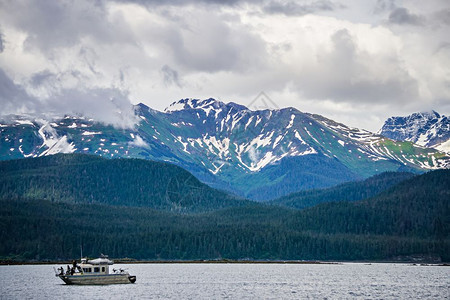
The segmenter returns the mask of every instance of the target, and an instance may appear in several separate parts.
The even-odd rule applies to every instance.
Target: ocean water
[[[58,278],[54,276],[53,265],[0,266],[0,299],[408,299],[446,299],[450,297],[450,267],[440,266],[422,266],[406,264],[379,264],[346,263],[342,264],[138,264],[118,265],[114,267],[126,268],[133,275],[138,276],[135,284],[101,286],[67,286]]]

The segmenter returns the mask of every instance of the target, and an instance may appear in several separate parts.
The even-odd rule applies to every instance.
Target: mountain
[[[55,202],[44,200],[18,198],[14,199],[0,198],[0,260],[71,259],[79,255],[79,245],[83,244],[83,254],[93,256],[106,252],[112,257],[126,257],[157,260],[166,259],[238,259],[315,260],[410,260],[414,258],[436,262],[450,262],[450,213],[449,209],[450,189],[450,170],[437,170],[413,177],[394,186],[374,198],[351,202],[330,202],[299,211],[256,203],[195,214],[182,214],[142,207],[110,205],[93,203]]]
[[[442,115],[432,110],[431,112],[415,113],[405,117],[392,117],[386,120],[383,126],[379,132],[382,135],[395,140],[405,141],[409,141],[425,147],[435,148],[444,152],[450,153],[450,119],[446,116]]]
[[[341,184],[334,187],[328,188],[311,190],[298,192],[273,200],[268,203],[272,204],[299,209],[303,209],[327,202],[356,201],[371,198],[397,184],[414,176],[414,174],[405,172],[384,172],[384,173],[373,176],[365,180]]]
[[[211,99],[183,99],[172,104],[163,112],[154,110],[142,104],[135,106],[135,112],[140,121],[133,129],[120,129],[105,125],[86,118],[72,116],[46,121],[28,116],[9,116],[1,123],[0,156],[2,160],[24,157],[38,157],[61,152],[94,154],[106,157],[140,158],[173,163],[184,168],[208,185],[256,200],[266,200],[283,196],[295,191],[333,186],[344,182],[362,179],[387,171],[421,171],[450,167],[450,157],[436,150],[422,147],[409,142],[395,141],[367,131],[348,127],[319,115],[304,113],[292,108],[254,111],[235,103],[225,103]]]
[[[57,154],[57,155],[6,161],[0,162],[0,199],[15,199],[48,200],[54,202],[77,203],[94,203],[112,205],[147,207],[160,210],[179,212],[200,212],[235,206],[247,205],[249,201],[243,200],[214,189],[202,183],[190,173],[179,167],[166,163],[135,159],[107,159],[96,156],[79,154]]]

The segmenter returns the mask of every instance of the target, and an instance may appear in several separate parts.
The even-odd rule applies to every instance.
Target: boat
[[[110,269],[114,262],[105,255],[101,255],[101,257],[94,259],[81,258],[80,263],[77,263],[74,259],[72,266],[68,265],[66,271],[61,267],[55,270],[56,276],[69,285],[96,285],[119,284],[124,284],[135,283],[137,277],[130,275],[125,269],[112,269],[112,273],[110,273]]]

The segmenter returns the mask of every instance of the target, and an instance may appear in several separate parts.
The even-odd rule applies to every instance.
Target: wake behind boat
[[[56,276],[62,279],[66,284],[81,285],[94,285],[117,284],[135,283],[136,277],[129,274],[126,270],[120,269],[112,269],[113,273],[110,274],[110,268],[113,264],[113,261],[108,259],[108,256],[102,255],[100,258],[89,260],[83,257],[78,265],[74,260],[72,266],[68,265],[66,271],[61,267],[55,270]]]

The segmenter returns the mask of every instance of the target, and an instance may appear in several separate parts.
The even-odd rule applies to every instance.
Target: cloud
[[[128,143],[130,146],[134,146],[144,148],[150,148],[149,144],[145,141],[138,135],[136,135],[133,141],[132,141]]]
[[[133,128],[138,121],[134,113],[134,108],[127,97],[127,95],[120,91],[115,89],[107,89],[98,88],[94,89],[66,89],[57,94],[52,95],[52,97],[44,100],[44,105],[49,111],[53,111],[58,113],[69,112],[74,114],[92,118],[96,121],[122,128]]]
[[[2,107],[1,111],[4,115],[8,114],[17,113],[30,112],[34,112],[38,109],[39,105],[38,101],[32,97],[29,96],[26,92],[21,86],[14,83],[6,74],[1,68],[0,71],[0,106]]]
[[[226,15],[222,16],[214,15],[205,10],[195,11],[195,18],[189,14],[185,16],[178,16],[182,19],[176,23],[183,23],[187,28],[179,28],[179,24],[170,25],[170,32],[166,32],[171,36],[165,42],[172,53],[176,63],[191,71],[211,72],[228,71],[242,71],[250,68],[264,58],[266,46],[264,42],[258,35],[254,34],[238,22],[229,22]]]
[[[63,89],[53,92],[48,98],[39,98],[31,95],[21,86],[15,83],[8,77],[4,71],[0,69],[0,105],[2,108],[2,115],[22,113],[44,115],[44,116],[49,114],[62,116],[66,114],[80,115],[92,118],[99,122],[112,125],[121,128],[133,128],[137,122],[137,118],[134,113],[134,108],[127,97],[123,92],[113,89]],[[47,72],[37,74],[30,79],[33,85],[40,86],[53,79],[55,75]]]
[[[257,2],[257,0],[167,0],[163,1],[159,0],[118,0],[118,2],[127,3],[133,3],[141,5],[146,7],[165,6],[185,6],[195,4],[217,5],[224,6],[233,6],[239,4],[251,2]]]
[[[271,1],[263,8],[264,12],[271,14],[283,14],[289,16],[300,16],[313,13],[324,11],[332,11],[346,7],[341,4],[336,4],[333,2],[326,0],[321,0],[305,4],[302,4],[298,2],[290,1],[286,2],[282,1]]]
[[[296,82],[299,90],[308,98],[317,99],[332,99],[336,101],[373,103],[377,102],[382,103],[389,102],[395,99],[399,103],[411,100],[417,93],[417,83],[402,67],[400,59],[393,53],[379,54],[373,55],[360,47],[355,41],[355,37],[346,29],[339,29],[330,38],[332,49],[318,51],[316,62],[308,65],[299,76]]]
[[[424,24],[423,19],[423,18],[417,15],[410,13],[408,9],[403,7],[400,7],[395,9],[390,13],[389,18],[389,22],[394,24],[405,25],[403,24],[409,25],[420,26]]]
[[[181,85],[178,73],[177,71],[171,68],[167,65],[164,65],[161,69],[161,73],[163,77],[164,82],[166,86],[175,85],[179,87],[181,87]]]
[[[4,44],[3,35],[0,31],[0,52],[1,54],[4,50]]]
[[[396,0],[377,0],[376,5],[375,3],[374,13],[378,14],[382,13],[386,11],[391,11],[395,9],[396,8],[395,1]]]
[[[104,43],[110,43],[131,42],[130,36],[127,33],[127,27],[117,15],[115,18],[109,18],[107,12],[107,1],[90,1],[84,0],[72,1],[68,0],[54,1],[45,1],[5,0],[0,6],[0,15],[4,21],[22,30],[27,33],[26,45],[29,47],[35,47],[45,52],[50,52],[62,47],[68,47],[76,45],[85,38],[93,38]]]
[[[450,26],[450,8],[446,9],[444,9],[439,11],[435,13],[435,17],[440,23],[441,24],[448,26]]]
[[[2,111],[43,111],[50,109],[87,114],[118,126],[133,126],[132,103],[143,102],[155,109],[162,109],[175,100],[188,97],[203,98],[214,97],[247,105],[261,91],[267,92],[279,106],[293,106],[316,113],[347,116],[355,120],[360,113],[348,109],[377,110],[377,117],[388,113],[387,107],[427,110],[434,109],[444,114],[450,113],[439,108],[449,107],[450,97],[448,18],[449,10],[447,1],[431,0],[425,6],[421,1],[402,2],[402,9],[393,0],[345,1],[345,7],[336,0],[266,0],[262,1],[248,0],[186,0],[123,0],[119,1],[99,0],[70,0],[52,1],[0,0],[0,70]],[[361,122],[376,119],[360,117]]]

